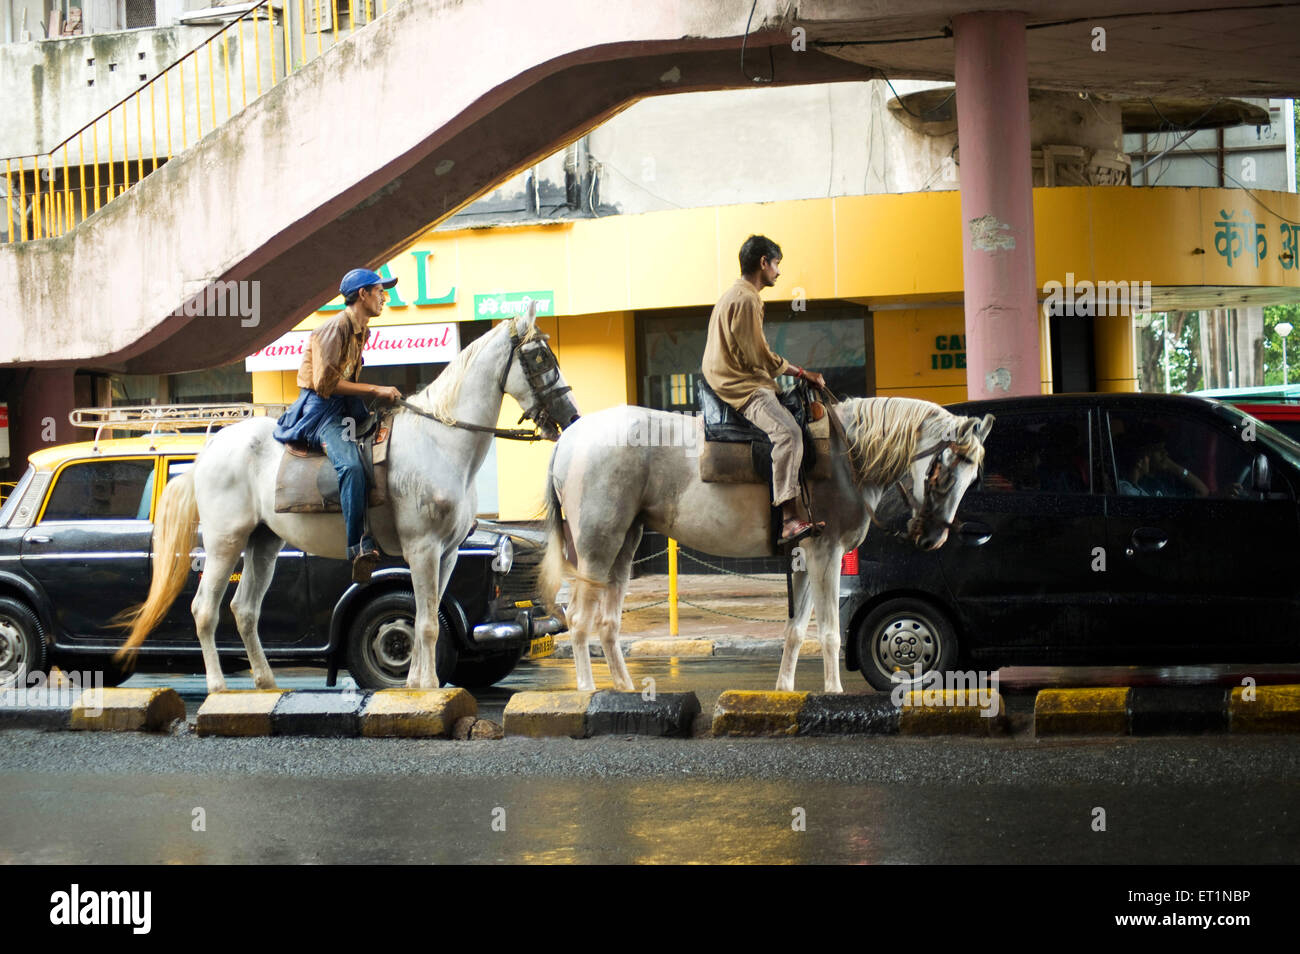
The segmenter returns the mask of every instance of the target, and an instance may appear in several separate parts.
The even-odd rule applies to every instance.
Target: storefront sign
[[[415,262],[416,286],[414,301],[410,303],[417,307],[447,305],[456,303],[456,289],[453,285],[449,291],[439,296],[431,295],[428,285],[428,275],[429,259],[433,258],[433,253],[426,250],[415,250],[410,253]],[[409,305],[402,295],[410,293],[401,291],[400,281],[399,285],[389,289],[386,298],[388,308],[404,308]],[[343,310],[345,306],[340,297],[318,310],[324,312]],[[381,266],[376,272],[385,279],[392,279],[391,267],[395,263],[391,262]]]
[[[521,315],[525,310],[527,300],[531,299],[538,303],[537,315],[544,316],[554,315],[554,296],[552,291],[529,291],[525,292],[501,293],[474,296],[474,318],[480,320],[499,319]]]
[[[371,326],[371,333],[363,353],[365,364],[371,366],[438,363],[449,362],[459,351],[459,331],[456,323]],[[247,358],[245,363],[247,372],[287,370],[296,370],[301,363],[311,331],[291,331]]]
[[[941,334],[936,336],[934,344],[935,352],[930,355],[931,361],[931,370],[965,369],[966,365],[965,343],[963,335],[955,335]]]

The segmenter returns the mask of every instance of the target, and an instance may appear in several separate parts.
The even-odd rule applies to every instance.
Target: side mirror
[[[1261,452],[1255,458],[1252,465],[1252,489],[1262,494],[1267,494],[1270,489],[1271,481],[1268,457]]]

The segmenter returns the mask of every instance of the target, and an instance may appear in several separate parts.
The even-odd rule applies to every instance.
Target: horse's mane
[[[982,465],[984,450],[978,436],[979,419],[960,417],[933,403],[916,399],[891,398],[848,398],[841,405],[850,454],[858,484],[888,484],[902,478],[917,450],[918,438],[923,425],[936,423],[957,442],[955,450]]]
[[[513,318],[472,342],[458,353],[437,378],[424,389],[410,398],[410,402],[448,424],[455,420],[455,409],[461,388],[467,376],[469,369],[479,354],[502,328],[512,326]],[[522,340],[528,341],[540,336],[535,323]],[[504,334],[511,334],[508,329]]]

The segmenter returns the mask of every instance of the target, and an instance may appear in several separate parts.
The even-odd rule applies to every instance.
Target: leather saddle
[[[275,494],[275,513],[340,513],[341,509],[339,482],[334,467],[322,450],[312,448],[303,442],[287,442],[277,472]],[[361,445],[361,457],[366,474],[368,507],[378,507],[387,503],[387,456],[393,411],[389,409],[381,414],[371,414],[357,438]]]
[[[700,456],[701,480],[705,482],[732,483],[770,483],[772,444],[767,435],[713,392],[701,375],[696,378],[696,394],[704,429],[704,444]],[[805,387],[797,387],[789,391],[777,393],[778,400],[790,411],[803,433],[804,443],[802,471],[812,479],[825,479],[830,477],[830,437],[829,418],[824,407],[810,398]]]

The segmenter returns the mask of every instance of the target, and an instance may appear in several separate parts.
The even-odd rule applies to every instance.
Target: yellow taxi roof
[[[154,433],[121,439],[109,439],[72,443],[46,448],[29,455],[28,461],[38,470],[53,470],[68,460],[93,457],[135,456],[156,454],[197,453],[204,445],[209,436],[201,434]]]

